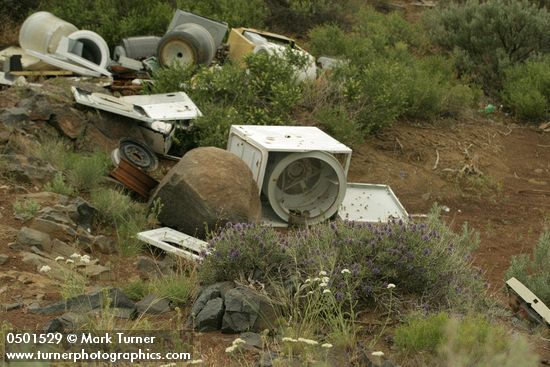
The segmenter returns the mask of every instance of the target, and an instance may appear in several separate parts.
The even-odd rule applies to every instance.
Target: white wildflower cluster
[[[341,274],[351,274],[351,271],[349,269],[345,268],[341,270]]]
[[[237,339],[233,340],[232,345],[226,348],[225,351],[227,353],[231,353],[238,349],[241,344],[246,344],[246,341],[240,338],[235,338]]]
[[[322,348],[329,349],[333,347],[333,345],[329,343],[325,343],[321,345]]]
[[[44,266],[40,267],[39,272],[42,273],[46,273],[50,271],[51,271],[51,267],[47,265],[42,265]]]
[[[379,357],[385,356],[383,355],[385,354],[381,351],[374,351],[376,352],[372,352],[372,356]]]
[[[56,262],[61,261],[66,259],[62,256],[59,256],[55,258],[55,260]]]
[[[296,340],[299,342],[301,342],[308,345],[318,345],[318,342],[314,340],[310,339],[302,338],[301,337]]]
[[[66,262],[68,264],[72,264],[76,262],[74,261],[78,261],[81,263],[86,265],[91,263],[91,257],[88,255],[81,255],[77,253],[73,253],[70,257],[72,259],[67,259]]]
[[[294,343],[298,342],[298,340],[293,338],[287,337],[283,337],[282,340],[284,342],[290,342]]]
[[[396,287],[396,285],[392,283],[390,283],[387,285],[387,289],[391,289],[390,290]]]

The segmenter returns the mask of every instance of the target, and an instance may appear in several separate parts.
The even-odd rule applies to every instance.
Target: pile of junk
[[[200,260],[208,250],[204,230],[226,222],[255,222],[274,227],[309,225],[337,218],[358,222],[386,222],[393,219],[408,220],[409,215],[388,185],[347,182],[352,150],[316,127],[306,126],[267,126],[233,125],[230,130],[226,150],[215,148],[197,148],[180,157],[169,154],[177,128],[191,128],[194,120],[202,116],[199,107],[183,92],[149,95],[138,94],[144,83],[149,82],[154,69],[175,63],[211,65],[226,58],[239,64],[248,54],[264,52],[284,58],[288,49],[305,56],[308,61],[300,70],[296,70],[298,81],[316,79],[320,69],[330,69],[343,60],[324,58],[316,60],[293,40],[284,36],[248,28],[229,29],[227,24],[177,9],[164,37],[146,36],[126,38],[115,48],[112,56],[104,39],[98,34],[88,30],[82,30],[48,12],[38,12],[28,17],[21,27],[19,39],[20,47],[10,47],[0,52],[3,68],[0,78],[0,84],[26,83],[26,77],[41,76],[88,78],[102,78],[101,87],[109,88],[120,95],[85,90],[76,85],[71,87],[76,104],[130,118],[142,129],[143,141],[130,138],[122,139],[111,155],[115,167],[110,176],[151,204],[160,199],[162,207],[159,220],[164,227],[138,233],[137,237],[149,244],[188,259]],[[176,162],[159,182],[150,173],[158,168],[160,159]]]

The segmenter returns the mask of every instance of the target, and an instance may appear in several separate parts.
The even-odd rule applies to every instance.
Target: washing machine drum
[[[167,33],[160,41],[158,45],[157,54],[160,64],[164,66],[169,66],[175,63],[184,65],[197,64],[209,65],[215,57],[216,51],[216,46],[213,38],[206,28],[194,23],[188,23],[177,26]]]
[[[346,191],[346,178],[344,170],[339,161],[331,154],[319,151],[301,153],[279,154],[269,162],[266,172],[262,189],[263,193],[267,198],[272,209],[281,219],[287,222],[295,220],[310,224],[318,223],[331,217],[336,214],[344,198]]]

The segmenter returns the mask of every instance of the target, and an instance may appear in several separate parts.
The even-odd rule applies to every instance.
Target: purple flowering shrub
[[[484,293],[485,286],[479,274],[471,264],[470,254],[477,245],[478,239],[465,227],[462,233],[453,233],[434,213],[426,223],[395,221],[383,224],[369,224],[338,221],[293,231],[283,234],[269,228],[247,225],[237,225],[229,226],[210,241],[212,253],[207,256],[200,272],[203,282],[239,279],[242,275],[261,281],[279,279],[284,280],[314,278],[321,271],[326,271],[330,279],[329,285],[338,301],[348,301],[345,290],[352,289],[354,300],[364,303],[374,301],[380,296],[387,296],[387,284],[396,284],[399,295],[415,295],[428,307],[455,305],[478,298],[474,296]]]
[[[247,224],[228,224],[224,228],[212,237],[209,242],[210,255],[206,256],[199,273],[201,282],[207,284],[220,281],[252,278],[259,281],[265,281],[267,277],[280,271],[282,265],[291,263],[291,258],[285,247],[285,242],[281,239],[281,235],[271,228]]]

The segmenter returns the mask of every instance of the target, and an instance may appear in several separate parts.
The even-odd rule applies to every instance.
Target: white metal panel
[[[137,233],[137,238],[144,242],[179,256],[192,260],[199,261],[203,259],[201,254],[208,251],[208,243],[196,238],[167,227],[164,227],[156,229]]]
[[[399,218],[405,220],[408,218],[408,214],[391,189],[388,185],[383,185],[359,183],[348,183],[346,194],[338,213],[339,217],[344,220],[363,222],[386,222],[393,218]]]
[[[233,153],[242,159],[250,169],[254,179],[258,185],[259,190],[261,193],[261,186],[262,185],[268,158],[268,153],[266,150],[256,146],[251,142],[243,140],[240,136],[230,133],[227,150]]]
[[[506,283],[509,288],[510,288],[528,304],[540,317],[549,327],[550,325],[550,309],[528,288],[522,283],[514,277],[511,277]]]
[[[75,87],[71,87],[75,99],[78,103],[142,121],[153,124],[156,120],[164,120],[168,121],[179,120],[187,120],[202,116],[201,112],[186,94],[182,92],[147,96],[142,95],[119,97],[94,93],[89,93]]]
[[[266,126],[244,125],[233,125],[231,128],[231,133],[239,136],[246,141],[251,141],[271,152],[275,151],[282,152],[304,152],[317,150],[332,153],[352,153],[351,149],[316,127],[292,126]]]
[[[97,72],[84,67],[79,66],[72,63],[68,61],[63,60],[51,54],[43,54],[26,48],[25,52],[30,55],[39,59],[50,65],[66,70],[71,71],[77,74],[87,76],[95,77],[99,77],[102,75]]]
[[[184,92],[176,92],[178,93],[173,93],[150,95],[140,95],[121,97],[124,101],[141,107],[150,118],[157,120],[188,120],[197,118],[203,115],[201,112],[191,99]]]

